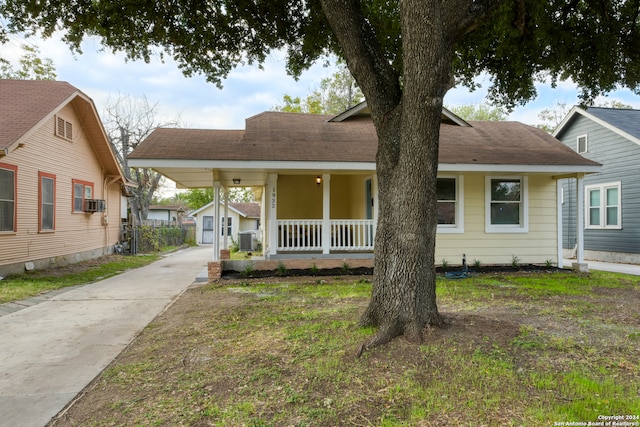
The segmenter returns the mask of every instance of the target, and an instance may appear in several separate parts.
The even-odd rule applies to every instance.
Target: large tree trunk
[[[365,43],[345,48],[347,63],[361,85],[368,101],[379,138],[377,164],[379,212],[375,251],[375,272],[371,302],[360,320],[361,325],[378,326],[378,333],[362,345],[358,353],[402,335],[413,342],[422,342],[424,329],[429,325],[442,326],[444,321],[436,305],[435,246],[437,222],[436,185],[440,123],[444,96],[451,85],[454,32],[457,11],[450,4],[435,1],[417,0],[403,0],[400,4],[403,51],[403,85],[380,90],[381,84],[390,81],[387,69],[383,66],[368,63],[359,57],[359,52],[371,48],[370,38],[362,37]],[[339,23],[350,8],[343,7],[342,16],[328,14],[335,32],[349,31],[348,21],[342,28]],[[357,38],[359,34],[347,34],[349,39]]]
[[[360,324],[378,326],[378,334],[363,347],[366,348],[384,343],[401,334],[413,342],[421,342],[423,331],[427,325],[442,325],[443,321],[438,311],[436,297],[434,260],[437,217],[435,189],[441,105],[423,106],[416,115],[406,104],[396,120],[397,131],[380,137],[377,165],[379,188],[379,215],[375,247],[375,267],[372,297],[369,305],[361,319]]]

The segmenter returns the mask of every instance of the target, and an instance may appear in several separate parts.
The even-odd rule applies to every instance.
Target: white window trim
[[[586,134],[581,134],[583,135],[578,135],[576,138],[576,152],[580,154],[589,152],[588,151],[588,135]],[[580,151],[579,140],[583,137],[585,141],[584,146],[584,150],[582,151]]]
[[[528,224],[528,176],[485,176],[485,233],[529,233]],[[491,179],[503,179],[508,180],[519,179],[521,182],[521,200],[520,221],[520,225],[503,225],[491,224]]]
[[[585,229],[622,229],[622,194],[621,181],[599,184],[585,185],[584,190],[585,197],[584,198],[585,222]],[[617,225],[606,225],[606,188],[618,188],[618,202]],[[600,225],[590,225],[589,204],[589,191],[595,189],[600,190]]]
[[[225,217],[223,216],[221,217],[220,224],[221,226],[219,231],[220,233],[220,237],[224,236],[223,232],[224,230],[229,231],[230,228],[230,233],[226,236],[229,237],[233,237],[234,225],[235,221],[233,220],[233,216],[229,215],[227,220],[225,224]],[[229,219],[231,222],[230,226],[228,223]]]
[[[437,233],[442,234],[457,234],[464,233],[464,180],[463,175],[438,175],[438,178],[452,178],[456,180],[456,196],[455,204],[456,208],[455,217],[455,224],[437,224]]]

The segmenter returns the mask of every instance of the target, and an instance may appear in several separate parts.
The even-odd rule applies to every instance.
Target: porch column
[[[330,209],[330,182],[331,174],[323,174],[322,178],[323,180],[323,211],[322,234],[322,254],[329,254],[331,246],[331,232]]]
[[[265,254],[268,260],[269,256],[277,254],[278,235],[277,216],[277,181],[278,177],[277,174],[269,174],[267,180],[267,188],[266,190],[268,194],[266,196],[268,203],[266,210],[267,214],[267,220],[268,224],[266,224],[267,236],[267,246],[265,249]]]
[[[584,263],[584,197],[583,176],[578,176],[576,180],[576,210],[577,228],[576,232],[577,240],[576,263],[580,264]]]
[[[562,221],[563,217],[562,211],[563,207],[563,200],[561,180],[556,178],[557,190],[557,195],[556,199],[557,209],[557,220],[556,218],[557,226],[557,258],[558,268],[563,268],[563,225]]]
[[[225,190],[224,195],[225,199],[224,210],[224,221],[222,225],[223,239],[223,249],[227,250],[229,248],[228,243],[228,218],[229,196],[229,192],[227,186],[223,189]]]
[[[220,223],[220,182],[214,182],[213,186],[214,200],[214,222],[213,239],[213,248],[214,254],[213,261],[220,261],[220,235],[219,231],[221,226]]]

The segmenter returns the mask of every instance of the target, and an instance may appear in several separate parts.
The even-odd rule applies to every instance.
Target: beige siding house
[[[113,251],[113,245],[119,241],[122,192],[124,179],[92,100],[67,82],[44,81],[0,80],[0,275],[21,272],[28,268],[40,268],[97,257]]]
[[[220,202],[218,214],[220,218],[219,222],[220,226],[214,229],[216,213],[214,203],[211,202],[188,214],[196,219],[196,243],[200,245],[213,244],[214,238],[214,232],[217,232],[219,237],[224,239],[226,233],[227,241],[225,246],[224,242],[221,247],[225,249],[231,245],[232,241],[239,242],[239,237],[240,233],[248,231],[253,231],[255,236],[260,229],[261,206],[257,203],[238,203],[230,202],[227,206]],[[226,227],[222,226],[226,223]]]
[[[365,102],[337,116],[266,112],[247,119],[245,130],[230,131],[157,128],[130,156],[130,165],[154,168],[183,187],[215,187],[221,190],[236,185],[253,187],[262,202],[263,245],[267,259],[372,257],[378,211],[376,165],[377,137]],[[470,264],[477,259],[483,264],[510,264],[514,261],[538,264],[563,262],[559,245],[557,180],[562,177],[581,175],[598,171],[601,165],[582,157],[542,130],[516,122],[466,122],[444,108],[442,116],[438,182],[437,186],[439,219],[436,249],[436,261],[446,260],[449,265],[461,264],[464,254]],[[217,254],[214,241],[214,261]]]

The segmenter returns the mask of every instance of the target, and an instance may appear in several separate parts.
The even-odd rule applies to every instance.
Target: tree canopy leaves
[[[489,105],[491,104],[485,102],[478,104],[472,104],[452,107],[448,107],[453,113],[466,120],[474,120],[485,121],[487,120],[502,121],[507,119],[507,113],[500,107]]]
[[[19,68],[4,58],[0,58],[0,78],[24,80],[55,80],[57,76],[53,60],[49,58],[41,58],[39,48],[23,44],[22,48],[24,53],[18,60]]]
[[[330,77],[324,78],[321,81],[320,88],[315,90],[303,100],[299,97],[294,98],[287,94],[283,95],[283,104],[278,105],[274,108],[276,111],[297,112],[315,114],[337,114],[342,112],[364,100],[364,96],[346,66],[342,62],[338,67],[337,71]]]
[[[80,50],[83,37],[95,34],[109,49],[125,51],[129,58],[149,60],[152,55],[168,55],[175,59],[185,74],[203,73],[211,81],[219,84],[236,65],[248,63],[261,63],[273,49],[285,49],[288,53],[288,70],[297,76],[309,65],[330,52],[342,56],[344,46],[339,45],[323,11],[320,0],[301,2],[290,0],[255,1],[251,0],[184,0],[169,2],[153,2],[61,0],[38,1],[6,0],[0,4],[0,15],[7,21],[4,31],[41,32],[46,36],[57,30],[64,30],[64,38],[73,48]],[[474,87],[473,78],[480,73],[490,74],[492,83],[489,92],[492,100],[511,107],[535,97],[535,82],[571,79],[581,87],[583,100],[590,102],[598,93],[606,93],[621,85],[637,91],[640,80],[640,32],[638,26],[639,5],[636,1],[562,0],[520,0],[511,2],[475,1],[456,34],[453,74],[456,83]],[[359,11],[386,64],[390,64],[396,81],[400,83],[404,66],[399,1],[368,0],[360,2]]]

